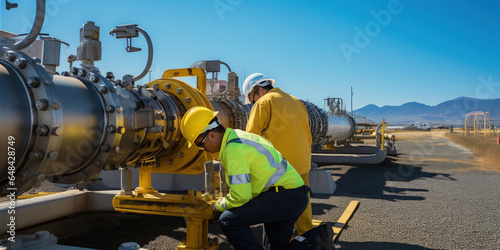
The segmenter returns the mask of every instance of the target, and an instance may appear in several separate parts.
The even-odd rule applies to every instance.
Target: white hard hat
[[[243,91],[245,98],[245,104],[249,104],[251,103],[249,95],[254,91],[256,87],[263,87],[269,85],[273,85],[275,82],[275,80],[270,78],[265,75],[261,73],[253,73],[246,78],[243,84]]]

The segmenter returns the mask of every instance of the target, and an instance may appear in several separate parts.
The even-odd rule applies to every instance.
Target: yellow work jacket
[[[230,189],[229,194],[217,202],[216,206],[219,211],[241,206],[261,193],[268,190],[270,187],[281,186],[287,189],[293,189],[304,185],[302,178],[298,173],[273,146],[270,142],[260,136],[240,130],[236,129],[227,128],[223,138],[219,155],[221,163],[225,170],[226,174],[226,182]]]
[[[247,124],[246,131],[262,136],[271,142],[275,147],[291,164],[298,172],[301,175],[308,173],[311,165],[311,152],[312,138],[309,123],[308,114],[305,107],[301,101],[277,88],[273,88],[256,102],[251,111],[249,120]]]

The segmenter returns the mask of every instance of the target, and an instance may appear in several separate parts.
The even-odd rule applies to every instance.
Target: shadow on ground
[[[382,242],[340,242],[336,244],[336,249],[366,249],[377,250],[375,249],[385,250],[389,249],[394,250],[399,250],[397,249],[406,250],[426,250],[431,248],[422,247],[417,245],[406,244],[402,243]]]
[[[418,195],[419,192],[429,192],[425,189],[405,188],[399,188],[388,186],[388,182],[409,182],[420,179],[428,178],[441,179],[445,181],[454,181],[450,174],[427,172],[423,171],[424,164],[416,165],[411,165],[398,163],[392,158],[387,158],[381,165],[360,165],[352,167],[344,174],[333,174],[339,178],[336,181],[337,188],[334,196],[356,197],[372,199],[380,199],[392,201],[403,200],[425,200],[423,196]],[[330,168],[326,166],[321,169],[339,169],[335,167]],[[328,200],[329,196],[323,197],[319,196],[318,198],[324,198]]]

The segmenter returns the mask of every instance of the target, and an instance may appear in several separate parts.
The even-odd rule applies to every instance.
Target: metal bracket
[[[140,32],[143,35],[148,45],[148,58],[147,63],[144,69],[140,74],[133,77],[132,80],[137,81],[141,79],[148,73],[152,63],[153,55],[153,48],[151,40],[148,34],[140,27],[136,24],[130,24],[126,25],[121,25],[117,26],[110,31],[110,35],[115,35],[117,39],[126,38],[127,43],[126,52],[134,52],[141,51],[141,49],[136,47],[132,47],[132,38],[138,37]]]
[[[141,48],[133,47],[132,44],[132,39],[133,38],[129,37],[127,39],[126,37],[127,44],[126,51],[130,53],[131,52],[137,52],[142,50]]]

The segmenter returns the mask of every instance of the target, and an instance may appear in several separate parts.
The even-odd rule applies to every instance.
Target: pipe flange
[[[0,60],[0,63],[16,74],[18,79],[23,83],[22,85],[28,97],[29,106],[31,107],[30,113],[31,127],[36,128],[40,125],[44,125],[52,129],[56,127],[63,129],[63,116],[61,107],[57,105],[59,102],[59,97],[53,83],[53,77],[39,64],[37,59],[31,58],[22,52],[3,47],[0,49],[6,60]],[[27,145],[24,152],[18,152],[16,158],[25,160],[17,162],[16,169],[16,173],[28,171],[37,176],[42,169],[51,168],[51,160],[46,154],[39,157],[30,157],[36,160],[29,160],[28,154],[35,151],[39,154],[41,151],[45,154],[58,151],[62,141],[62,137],[49,135],[42,133],[37,134],[33,128],[33,133],[25,136],[27,136]],[[35,184],[36,180],[24,180],[26,181],[16,183],[19,192],[25,191]],[[36,103],[43,100],[46,101],[47,105],[38,109]]]
[[[180,138],[178,146],[173,149],[169,154],[176,156],[180,154],[184,157],[172,157],[161,161],[159,167],[153,169],[153,172],[162,173],[196,174],[202,173],[204,170],[203,163],[208,159],[208,155],[205,151],[201,151],[196,147],[187,148],[187,141],[182,136],[180,129],[180,119],[188,109],[197,106],[203,106],[213,110],[213,107],[206,97],[201,92],[182,81],[172,78],[161,78],[147,84],[151,87],[153,87],[154,82],[158,88],[174,100],[179,108],[179,116],[175,118],[173,129],[174,128],[177,138]]]

